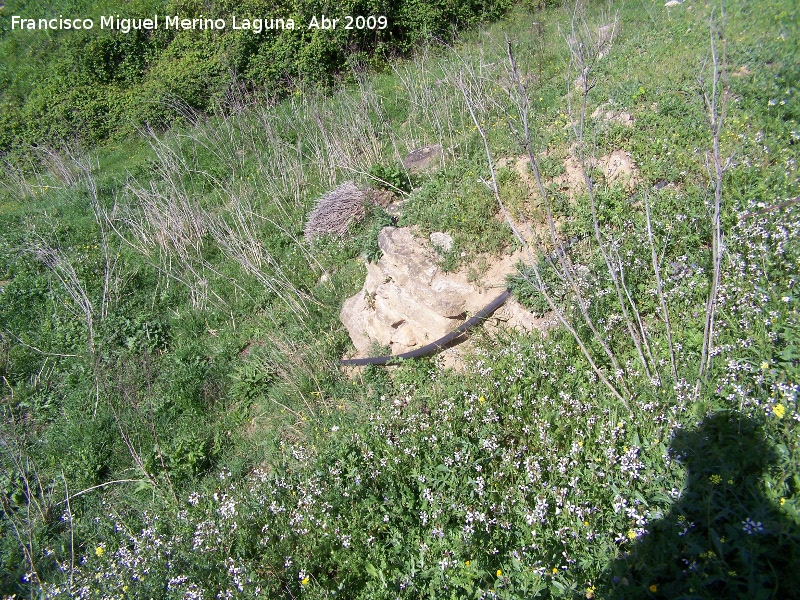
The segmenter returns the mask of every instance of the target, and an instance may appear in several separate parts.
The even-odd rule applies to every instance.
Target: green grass
[[[343,300],[359,290],[387,215],[375,209],[345,237],[302,243],[305,218],[319,196],[347,179],[368,184],[371,172],[401,183],[396,167],[407,150],[434,142],[445,147],[445,166],[414,181],[399,224],[453,234],[456,250],[442,259],[443,269],[468,268],[485,252],[498,254],[516,245],[485,182],[490,179],[484,148],[456,83],[465,76],[495,159],[524,154],[509,126],[520,121],[508,92],[505,36],[509,37],[529,85],[534,146],[550,186],[574,142],[567,118],[569,12],[557,7],[531,12],[520,6],[504,21],[468,34],[455,46],[420,49],[419,56],[325,93],[302,87],[277,105],[254,101],[237,111],[191,113],[165,133],[132,136],[70,157],[8,160],[0,189],[0,369],[4,385],[0,439],[0,589],[4,594],[135,598],[216,597],[476,598],[648,598],[791,597],[794,593],[800,518],[798,462],[798,206],[772,207],[797,195],[797,10],[789,1],[776,4],[729,2],[720,22],[730,87],[720,152],[732,161],[723,181],[724,255],[711,368],[697,386],[711,260],[713,183],[704,163],[712,142],[697,76],[708,74],[710,4],[689,2],[668,12],[659,1],[620,5],[618,38],[595,68],[587,113],[604,103],[634,116],[633,128],[589,120],[586,145],[597,157],[622,148],[635,158],[640,184],[629,192],[594,175],[602,240],[614,240],[629,292],[642,318],[654,373],[646,374],[621,313],[612,281],[596,242],[586,193],[553,195],[562,237],[580,237],[567,251],[578,266],[587,312],[603,336],[595,337],[577,308],[574,293],[538,255],[545,281],[600,370],[623,392],[626,408],[599,380],[570,333],[479,335],[465,373],[444,372],[428,359],[346,376],[335,363],[352,345],[337,317]],[[498,171],[500,197],[519,213],[541,220],[543,207],[509,168]],[[677,376],[673,377],[646,229],[645,194],[671,318]],[[529,276],[515,281],[516,294],[540,313],[548,306]],[[610,20],[603,6],[590,5],[586,15],[593,28]],[[49,268],[35,254],[49,246],[62,260]],[[80,304],[81,293],[91,302],[90,320]],[[611,347],[619,373],[599,343]]]

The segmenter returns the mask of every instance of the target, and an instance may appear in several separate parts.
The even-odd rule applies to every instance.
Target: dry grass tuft
[[[305,241],[310,242],[319,236],[331,234],[341,235],[347,232],[348,225],[352,222],[361,220],[365,215],[365,203],[368,198],[368,191],[359,187],[353,181],[348,181],[329,192],[322,197],[310,214],[304,230]]]

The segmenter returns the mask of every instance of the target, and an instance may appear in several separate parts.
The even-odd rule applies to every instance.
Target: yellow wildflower
[[[99,545],[98,545],[95,550],[95,553],[97,557],[101,557],[104,553],[105,552],[105,548],[103,546]]]
[[[306,575],[301,581],[301,585],[305,586],[306,585],[308,584],[310,580],[308,575]]]
[[[656,584],[651,584],[649,587],[650,592],[654,593],[657,592],[657,588],[658,589]]]
[[[785,414],[785,406],[782,404],[778,404],[773,407],[772,411],[775,416],[779,419],[783,418]]]
[[[496,572],[496,576],[499,577],[503,576],[502,575],[502,570],[500,569],[499,568]]]
[[[558,573],[558,568],[554,567],[552,570],[553,575],[554,574]]]
[[[636,538],[636,534],[634,530],[632,530],[632,529],[628,531],[627,534],[628,539],[632,540]]]

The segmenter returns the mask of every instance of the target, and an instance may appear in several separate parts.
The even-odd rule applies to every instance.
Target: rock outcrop
[[[367,264],[367,275],[363,289],[359,293],[345,301],[340,316],[353,341],[359,356],[370,356],[376,350],[375,346],[389,347],[392,354],[400,354],[428,344],[442,337],[462,323],[470,315],[480,310],[497,296],[504,286],[505,275],[513,271],[513,257],[509,257],[490,270],[492,279],[485,289],[470,281],[464,273],[444,273],[438,267],[435,252],[426,239],[414,237],[410,228],[385,227],[377,239],[384,256],[375,264]],[[519,319],[514,322],[524,328],[533,328],[524,323]]]
[[[442,159],[442,145],[436,144],[416,149],[405,156],[402,162],[404,168],[412,174],[416,174],[425,173],[434,170],[441,165]]]

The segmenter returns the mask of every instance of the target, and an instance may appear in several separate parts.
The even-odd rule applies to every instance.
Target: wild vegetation
[[[168,131],[148,130],[95,148],[41,145],[6,159],[0,191],[0,371],[3,381],[0,469],[0,591],[20,597],[153,598],[277,597],[412,598],[782,598],[796,595],[800,562],[798,250],[798,10],[794,2],[687,2],[672,8],[645,2],[514,8],[508,17],[449,44],[421,46],[413,61],[391,60],[381,73],[351,70],[348,83],[332,90],[297,87],[280,103],[243,95],[183,112]],[[394,218],[370,205],[344,235],[303,239],[308,215],[326,194],[347,181],[392,189],[405,200],[397,224],[450,233],[455,243],[442,268],[478,269],[485,254],[524,248],[529,256],[509,285],[534,312],[551,312],[561,324],[546,334],[476,333],[465,373],[443,370],[428,358],[346,374],[336,363],[352,346],[337,316],[342,303],[363,284],[365,261],[377,259],[376,233]],[[399,167],[405,152],[433,142],[445,149],[442,169],[412,180]],[[620,149],[629,152],[637,167],[632,181],[612,180],[600,159]]]
[[[208,111],[214,108],[229,113],[241,107],[242,95],[270,102],[306,85],[328,85],[351,76],[352,72],[386,65],[393,57],[404,55],[434,36],[450,41],[458,30],[499,17],[511,6],[510,0],[494,0],[487,2],[357,1],[335,2],[290,0],[204,3],[194,0],[139,0],[124,6],[111,2],[65,2],[44,4],[23,0],[11,0],[0,11],[0,150],[24,151],[30,144],[58,145],[124,139],[143,127],[162,128],[182,116],[184,109]],[[28,19],[93,19],[94,27],[89,30],[23,30],[11,20],[14,15]],[[182,30],[166,24],[167,16],[198,20],[195,28]],[[158,29],[130,29],[132,21],[160,17]],[[101,17],[129,19],[127,26],[101,27]],[[325,29],[308,26],[325,18],[340,20],[337,28]],[[205,19],[224,22],[220,30]],[[345,21],[347,16],[364,18],[363,22]],[[256,23],[245,30],[243,20]],[[294,28],[285,28],[291,18]]]

